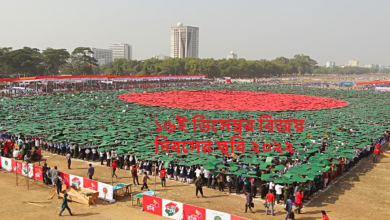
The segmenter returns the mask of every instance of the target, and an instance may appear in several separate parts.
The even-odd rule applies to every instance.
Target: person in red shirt
[[[303,206],[302,201],[302,200],[304,197],[303,193],[302,193],[299,191],[298,191],[295,196],[295,200],[294,204],[296,205],[296,209],[294,211],[299,214],[301,214],[301,210]]]
[[[166,177],[167,171],[166,173],[165,167],[162,167],[162,170],[160,171],[160,175],[162,187],[166,187]]]
[[[115,175],[116,179],[118,179],[118,177],[115,172],[116,172],[116,169],[118,165],[116,160],[114,160],[111,165],[112,167],[112,177],[114,177]]]
[[[137,166],[133,165],[132,168],[131,172],[132,174],[133,180],[133,184],[136,185],[140,185],[138,179],[138,175],[137,170],[138,170]]]
[[[273,194],[273,190],[270,190],[268,194],[266,196],[267,201],[266,202],[266,215],[268,215],[268,211],[270,207],[271,208],[271,212],[272,216],[274,215],[274,211],[275,195]]]
[[[378,148],[376,147],[374,151],[374,155],[373,162],[376,163],[378,162],[378,158],[380,153],[380,148]]]
[[[322,220],[329,220],[329,217],[327,216],[325,211],[324,210],[320,211],[322,212]]]

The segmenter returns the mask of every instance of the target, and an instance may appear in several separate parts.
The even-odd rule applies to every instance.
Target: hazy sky
[[[337,65],[345,64],[350,59],[359,60],[361,64],[377,63],[390,65],[390,0],[384,0],[227,0],[137,0],[68,0],[64,1],[50,0],[0,0],[0,47],[8,46],[16,48],[27,46],[43,49],[47,47],[58,48],[65,48],[71,51],[78,46],[106,48],[113,43],[127,43],[133,45],[133,59],[146,59],[158,54],[170,55],[170,28],[180,21],[189,26],[200,27],[200,58],[224,58],[232,50],[236,52],[240,58],[252,59],[273,59],[280,56],[291,57],[295,54],[308,54],[322,65],[327,61],[335,61]]]

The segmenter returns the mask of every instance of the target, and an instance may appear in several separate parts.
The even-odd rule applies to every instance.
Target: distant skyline
[[[84,46],[108,49],[109,45],[117,43],[126,43],[133,46],[133,59],[147,59],[159,54],[170,55],[170,28],[180,22],[190,26],[199,27],[199,58],[207,58],[224,59],[230,51],[234,51],[241,57],[249,60],[272,59],[282,56],[290,58],[297,54],[305,54],[316,60],[320,66],[329,61],[334,61],[338,65],[345,65],[350,60],[358,60],[362,64],[381,64],[390,65],[390,12],[390,0],[344,0],[340,1],[334,0],[321,1],[301,0],[268,1],[264,0],[248,0],[244,1],[218,0],[209,1],[199,0],[195,2],[174,0],[166,1],[151,0],[147,1],[133,1],[119,0],[115,1],[91,0],[78,1],[74,0],[62,1],[37,0],[33,1],[23,0],[16,1],[8,0],[0,0],[0,22],[1,26],[0,47],[11,47],[18,49],[24,46],[35,47],[42,50],[48,47],[57,48],[64,48],[70,51],[79,46]]]

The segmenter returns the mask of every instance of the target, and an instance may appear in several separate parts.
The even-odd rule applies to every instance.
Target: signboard
[[[162,212],[163,210],[162,206],[163,202],[161,198],[158,198],[153,196],[145,195],[144,193],[143,198],[143,209],[146,213],[147,212],[161,216],[162,216]]]
[[[205,220],[206,218],[206,209],[198,207],[185,204],[183,206],[183,219],[186,220]]]
[[[177,220],[181,220],[181,219],[183,215],[183,203],[181,203],[169,200],[163,199],[162,206],[162,216]]]

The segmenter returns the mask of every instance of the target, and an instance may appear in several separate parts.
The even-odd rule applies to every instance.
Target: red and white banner
[[[177,220],[181,220],[181,219],[183,215],[183,203],[181,203],[169,200],[163,199],[163,208],[162,206],[163,211],[162,216]]]
[[[84,185],[83,181],[84,179],[85,178],[81,177],[75,175],[69,174],[69,182],[70,186],[83,187]]]
[[[84,177],[83,183],[84,181],[84,186],[82,187],[90,189],[97,191],[98,191],[98,182],[96,181],[85,178]]]
[[[42,167],[37,165],[33,165],[34,175],[34,179],[41,181],[43,181],[43,169]]]
[[[22,166],[22,175],[24,176],[28,176],[29,178],[33,178],[34,174],[33,169],[33,164],[31,164],[23,163]]]
[[[22,173],[22,163],[20,162],[14,161],[16,160],[11,160],[12,162],[11,161],[12,167],[12,171],[13,173],[17,173],[21,175]]]
[[[183,211],[183,219],[186,220],[205,220],[206,218],[206,209],[198,207],[185,204],[183,206],[184,210]]]
[[[99,198],[101,198],[108,201],[113,202],[115,201],[113,197],[114,193],[113,188],[113,186],[103,183],[99,182],[98,183]]]
[[[147,212],[161,216],[162,216],[162,206],[163,202],[161,198],[153,197],[154,196],[143,195],[143,209],[146,213]]]
[[[65,184],[68,188],[70,185],[70,175],[65,173],[60,173],[61,179],[62,177],[63,184]]]

